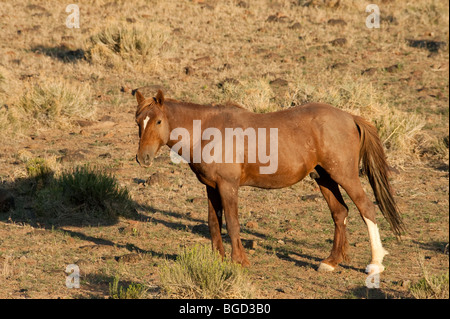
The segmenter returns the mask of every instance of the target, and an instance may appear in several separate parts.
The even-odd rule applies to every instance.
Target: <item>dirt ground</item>
[[[167,97],[200,103],[223,102],[230,98],[256,105],[259,92],[271,92],[266,100],[275,105],[286,102],[287,91],[307,84],[333,94],[332,80],[365,84],[363,92],[376,92],[377,103],[386,103],[406,120],[416,115],[424,123],[417,131],[440,144],[434,148],[415,135],[405,156],[393,149],[387,153],[393,169],[391,181],[408,232],[398,242],[380,212],[378,217],[382,241],[387,251],[379,289],[366,289],[364,268],[371,261],[367,229],[350,199],[344,196],[350,209],[348,227],[350,260],[330,273],[317,272],[317,266],[331,251],[334,227],[329,210],[316,185],[309,177],[294,186],[278,190],[264,190],[244,187],[239,190],[241,235],[252,265],[247,271],[260,298],[302,299],[307,298],[413,298],[408,288],[427,273],[435,276],[449,272],[448,74],[448,4],[435,1],[381,1],[381,29],[368,31],[364,24],[366,17],[365,6],[348,1],[334,7],[327,1],[271,1],[171,1],[165,4],[155,1],[98,1],[80,2],[80,29],[69,29],[64,24],[68,13],[60,2],[31,1],[24,3],[8,1],[0,8],[1,19],[0,70],[4,100],[0,108],[13,108],[32,83],[59,81],[87,84],[90,88],[90,102],[97,112],[91,118],[75,117],[57,127],[37,124],[30,118],[19,118],[20,126],[0,123],[0,188],[14,196],[15,209],[0,212],[0,298],[108,298],[110,285],[117,276],[122,284],[139,283],[147,288],[144,298],[163,298],[157,268],[165,258],[174,258],[181,248],[210,242],[207,221],[206,191],[186,164],[175,164],[170,161],[168,148],[163,149],[150,169],[140,168],[135,159],[139,134],[134,119],[136,104],[134,97],[119,90],[124,85],[131,87],[148,86],[147,95],[162,86]],[[93,225],[51,224],[36,217],[32,199],[20,186],[27,177],[25,158],[45,158],[59,172],[77,165],[94,164],[107,167],[129,192],[137,208],[135,218],[120,218],[118,222]],[[120,21],[129,26],[156,22],[168,36],[167,45],[147,66],[136,62],[120,67],[89,60],[85,41],[105,24]],[[66,267],[72,264],[79,266],[81,277],[80,289],[66,288]],[[227,82],[241,81],[247,93],[225,94],[222,86]],[[424,39],[447,43],[441,48],[413,46],[407,39]],[[227,234],[223,231],[226,252],[231,250]],[[366,191],[373,196],[367,180],[362,178]],[[256,79],[263,84],[253,87],[249,85]],[[293,99],[289,102],[308,100],[307,96]]]

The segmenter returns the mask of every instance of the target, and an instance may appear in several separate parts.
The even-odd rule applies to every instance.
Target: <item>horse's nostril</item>
[[[145,163],[148,163],[150,160],[150,155],[148,154],[146,154],[145,159]]]
[[[138,156],[137,154],[135,158],[137,163],[140,164],[138,157]]]

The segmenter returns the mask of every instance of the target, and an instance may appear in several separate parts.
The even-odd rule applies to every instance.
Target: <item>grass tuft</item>
[[[142,299],[147,291],[143,285],[139,284],[131,283],[126,289],[120,284],[119,277],[115,276],[112,283],[109,284],[109,291],[110,299]]]
[[[444,274],[431,276],[427,274],[417,282],[411,285],[409,289],[412,295],[417,299],[449,299],[449,273]]]
[[[120,214],[127,216],[131,210],[131,199],[127,189],[120,187],[114,177],[103,170],[98,168],[86,166],[81,166],[69,171],[63,172],[60,176],[56,178],[46,187],[38,191],[36,195],[36,210],[38,216],[57,223],[67,223],[71,224],[115,222]]]
[[[125,24],[116,24],[105,28],[90,38],[87,45],[87,57],[92,63],[105,65],[109,67],[121,67],[124,63],[139,64],[147,64],[154,65],[158,60],[160,51],[164,49],[166,43],[169,38],[169,33],[159,25],[155,24],[129,26]]]
[[[174,263],[167,261],[162,265],[159,272],[162,285],[168,296],[172,298],[199,298],[206,299],[229,298],[254,298],[254,292],[244,269],[239,265],[227,260],[222,261],[222,259],[218,252],[211,250],[210,246],[201,246],[197,245],[190,249],[183,249],[178,256]]]
[[[95,112],[90,96],[90,88],[86,85],[73,85],[63,82],[44,81],[33,85],[20,97],[17,107],[23,113],[22,118],[27,120],[26,123],[31,123],[36,122],[45,126],[53,127],[66,125],[73,118],[89,118],[93,116]]]

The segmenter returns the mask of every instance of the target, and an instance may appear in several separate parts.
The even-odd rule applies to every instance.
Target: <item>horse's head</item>
[[[136,157],[137,162],[142,166],[150,166],[154,158],[161,146],[165,145],[168,141],[170,135],[168,121],[165,112],[163,91],[158,90],[156,97],[146,99],[137,89],[135,93],[138,104],[136,114],[136,122],[139,128],[139,148]]]

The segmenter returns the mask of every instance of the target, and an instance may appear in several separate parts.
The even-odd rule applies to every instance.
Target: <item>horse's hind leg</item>
[[[319,271],[332,271],[340,262],[348,260],[347,254],[346,253],[348,246],[346,235],[346,225],[348,213],[348,208],[343,199],[337,183],[322,169],[320,171],[320,177],[315,179],[318,184],[331,212],[335,227],[333,246],[329,257],[322,261],[319,267]]]
[[[378,228],[375,218],[375,206],[364,191],[357,173],[352,175],[348,175],[340,181],[338,182],[348,194],[357,207],[368,229],[370,243],[371,247],[372,257],[371,263],[367,266],[366,271],[369,275],[381,272],[384,270],[384,266],[382,265],[382,261],[387,252],[382,246],[382,245]]]
[[[209,186],[207,186],[208,206],[208,223],[212,244],[212,248],[218,250],[223,258],[225,254],[221,235],[222,221],[222,205],[220,195],[216,189]]]

